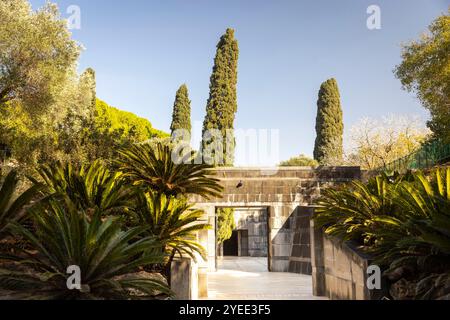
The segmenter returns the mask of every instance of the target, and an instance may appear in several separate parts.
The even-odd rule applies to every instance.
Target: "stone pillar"
[[[216,271],[216,240],[215,229],[216,225],[215,206],[213,205],[197,205],[196,208],[204,211],[205,213],[203,220],[208,222],[212,227],[208,230],[204,230],[198,233],[198,241],[205,249],[207,253],[207,257],[206,261],[199,257],[198,260],[198,295],[200,298],[204,298],[208,296],[208,290],[207,286],[208,280],[208,272],[212,272]]]
[[[198,256],[198,296],[203,298],[208,296],[207,284],[208,278],[207,279],[208,265],[208,261],[203,261],[203,259],[202,258]],[[199,242],[207,251],[208,249],[207,243],[208,235],[208,231],[210,230],[201,230],[198,235]]]
[[[197,264],[193,262],[190,258],[177,258],[172,262],[171,269],[171,289],[175,294],[175,300],[194,300],[198,299],[198,273]]]
[[[269,247],[270,257],[270,271],[275,272],[289,272],[290,257],[292,252],[293,226],[295,213],[297,209],[297,204],[276,203],[278,204],[273,206],[270,209],[269,231],[270,237]]]
[[[324,254],[324,250],[323,235],[322,230],[316,228],[313,220],[310,220],[310,232],[311,254],[312,274],[313,288],[313,292],[314,296],[326,296],[326,282],[325,271]]]

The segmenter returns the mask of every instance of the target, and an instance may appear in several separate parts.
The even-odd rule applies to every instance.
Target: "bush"
[[[103,212],[97,208],[92,217],[77,208],[67,197],[65,202],[54,200],[34,206],[30,213],[34,228],[30,230],[16,223],[12,224],[11,228],[16,236],[24,238],[28,244],[27,248],[17,248],[17,253],[2,256],[8,262],[0,270],[0,289],[10,291],[9,295],[16,298],[39,299],[132,299],[151,298],[161,292],[168,294],[171,292],[164,283],[154,278],[146,278],[139,275],[140,266],[157,263],[163,260],[163,254],[148,253],[151,248],[157,247],[162,244],[152,237],[140,237],[146,229],[138,226],[122,232],[120,224],[111,217],[102,220]],[[69,289],[67,283],[70,275],[67,270],[70,265],[80,267],[81,288],[77,290]]]

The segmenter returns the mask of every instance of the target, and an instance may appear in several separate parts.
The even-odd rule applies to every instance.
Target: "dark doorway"
[[[231,238],[223,242],[223,255],[226,256],[238,256],[238,244],[239,238],[237,229],[232,232],[232,234]]]

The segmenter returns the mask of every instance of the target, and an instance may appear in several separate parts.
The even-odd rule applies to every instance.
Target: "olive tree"
[[[61,19],[57,6],[49,3],[37,11],[33,11],[27,0],[1,0],[0,6],[0,108],[4,107],[10,101],[20,101],[26,111],[36,114],[42,113],[52,106],[59,91],[65,86],[67,79],[75,73],[76,63],[80,53],[80,46],[72,39],[65,20]]]

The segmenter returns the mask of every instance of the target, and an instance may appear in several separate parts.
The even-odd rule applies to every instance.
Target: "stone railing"
[[[311,221],[310,233],[311,239],[311,255],[313,286],[313,294],[316,296],[326,296],[331,299],[338,300],[378,300],[382,298],[383,294],[382,290],[369,290],[366,284],[368,277],[367,270],[370,264],[370,257],[359,252],[348,243],[343,243],[324,234],[322,230],[315,228],[314,221]]]

